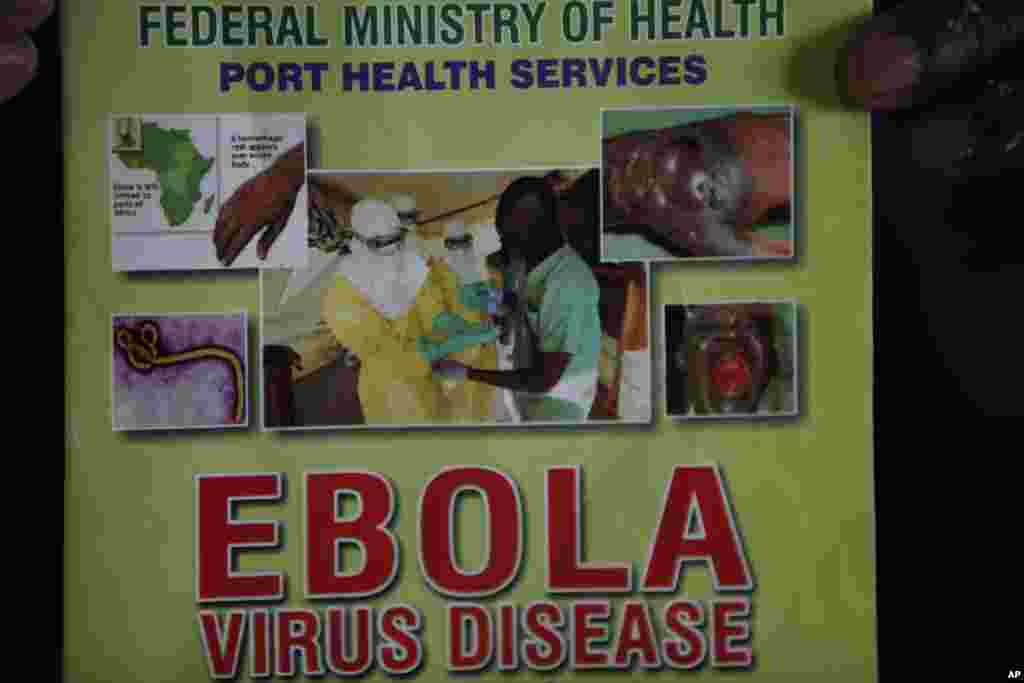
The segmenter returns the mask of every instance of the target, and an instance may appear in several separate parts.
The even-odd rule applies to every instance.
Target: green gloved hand
[[[417,341],[417,351],[430,363],[472,347],[494,342],[498,336],[497,328],[487,323],[479,324],[470,323],[460,316],[445,312],[439,314],[433,319],[431,335],[420,337]]]
[[[459,302],[470,310],[496,315],[503,314],[513,307],[514,295],[496,286],[493,282],[483,281],[461,286],[458,291]]]

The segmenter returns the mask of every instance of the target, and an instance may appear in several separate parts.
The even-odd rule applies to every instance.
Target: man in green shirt
[[[526,333],[517,338],[517,358],[521,359],[513,370],[486,370],[468,367],[453,360],[445,359],[434,363],[434,373],[447,378],[480,382],[517,392],[523,421],[585,421],[589,415],[596,393],[601,333],[598,303],[600,291],[591,269],[568,243],[557,220],[557,200],[551,188],[540,178],[523,177],[510,184],[499,200],[496,225],[504,253],[526,278],[521,287],[508,282],[501,297],[526,317]]]

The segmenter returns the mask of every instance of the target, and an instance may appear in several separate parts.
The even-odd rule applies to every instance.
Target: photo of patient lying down
[[[652,418],[648,270],[643,263],[601,264],[598,251],[599,177],[597,168],[438,172],[387,172],[319,171],[309,174],[310,218],[308,268],[261,271],[262,424],[266,429],[375,428],[649,423]]]
[[[750,260],[790,259],[794,254],[794,111],[785,107],[763,107],[746,110],[690,107],[682,108],[611,110],[602,111],[602,261],[667,261],[687,259]]]

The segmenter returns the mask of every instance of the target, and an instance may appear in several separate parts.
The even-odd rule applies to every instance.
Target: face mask
[[[501,250],[502,246],[501,239],[494,224],[492,223],[483,223],[476,226],[474,241],[474,246],[477,252],[482,256],[487,256]]]

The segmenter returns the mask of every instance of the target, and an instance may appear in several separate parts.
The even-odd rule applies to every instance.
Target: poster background
[[[398,585],[374,604],[411,603],[423,609],[428,657],[420,678],[441,678],[443,600],[427,589],[415,566],[415,509],[421,485],[446,464],[494,465],[517,479],[528,519],[526,562],[517,585],[496,599],[523,603],[544,597],[542,513],[544,466],[583,464],[588,559],[632,562],[640,572],[672,466],[717,461],[725,475],[755,577],[753,634],[755,673],[703,671],[705,679],[787,681],[797,672],[830,673],[830,680],[870,681],[875,669],[874,539],[871,440],[871,283],[868,116],[839,110],[832,85],[834,58],[849,18],[869,11],[865,2],[789,0],[785,39],[634,44],[609,39],[605,46],[559,46],[554,24],[545,28],[546,47],[515,50],[466,49],[460,57],[498,60],[499,88],[492,92],[374,94],[217,92],[217,62],[398,59],[394,51],[292,50],[135,48],[135,2],[84,2],[61,7],[64,88],[66,365],[65,670],[74,680],[179,680],[207,678],[195,621],[193,475],[200,473],[258,471],[286,473],[286,503],[275,507],[251,506],[242,518],[278,518],[285,524],[285,547],[276,555],[243,556],[239,569],[285,570],[289,576],[289,606],[305,605],[301,592],[301,473],[311,469],[368,467],[394,481],[399,500],[396,526],[405,559]],[[797,104],[802,155],[798,158],[797,264],[662,266],[653,272],[652,305],[726,299],[795,299],[805,312],[800,332],[803,416],[795,421],[677,425],[665,418],[662,396],[656,396],[653,428],[556,431],[271,434],[256,432],[124,435],[110,432],[109,374],[107,326],[111,313],[248,310],[251,328],[259,307],[256,272],[132,275],[111,273],[105,168],[107,115],[118,110],[192,113],[308,111],[315,127],[313,162],[327,168],[477,167],[581,164],[599,159],[599,107],[645,104],[735,104]],[[576,56],[705,53],[709,80],[699,87],[515,91],[501,82],[509,60],[522,56]],[[712,597],[706,570],[687,571],[678,596]],[[562,678],[622,678],[625,674],[565,674]],[[653,346],[655,387],[662,367],[657,339]],[[415,59],[443,58],[445,51],[419,50]],[[652,607],[671,596],[651,596]],[[511,678],[494,672],[480,680]]]

